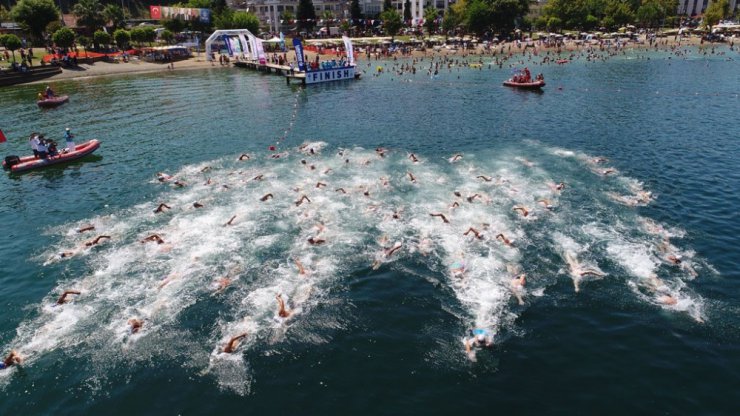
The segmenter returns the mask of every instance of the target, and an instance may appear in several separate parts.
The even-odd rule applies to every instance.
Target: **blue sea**
[[[527,59],[518,64],[544,75],[548,84],[541,93],[503,88],[513,61],[500,68],[487,56],[478,69],[453,60],[430,77],[430,57],[416,63],[416,75],[398,72],[409,60],[361,61],[362,80],[306,87],[287,86],[281,77],[225,67],[54,82],[56,92],[71,95],[68,105],[40,111],[33,102],[40,85],[0,89],[2,155],[30,153],[27,139],[32,130],[60,139],[69,126],[79,142],[97,137],[103,144],[95,154],[69,165],[0,178],[0,304],[0,353],[16,350],[26,361],[20,366],[0,371],[0,415],[105,415],[220,414],[451,414],[455,413],[735,415],[740,403],[740,221],[740,68],[738,52],[721,45],[714,52],[692,49],[681,55],[633,50],[596,62],[580,58],[565,65],[540,65]],[[477,327],[493,336],[493,346],[466,354],[463,340]],[[55,303],[65,290],[80,291],[61,306]],[[231,338],[242,334],[232,354],[222,351]],[[292,315],[278,316],[278,294]],[[139,332],[131,332],[131,318],[142,322]],[[512,283],[523,274],[527,285]]]

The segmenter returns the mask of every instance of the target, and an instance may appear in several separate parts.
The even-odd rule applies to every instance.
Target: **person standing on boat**
[[[39,158],[38,149],[39,140],[38,137],[38,133],[32,133],[29,139],[29,142],[33,152],[35,158]]]
[[[54,91],[53,91],[49,85],[47,85],[46,90],[45,90],[47,98],[53,98],[55,95]]]
[[[38,140],[37,144],[37,148],[38,158],[42,159],[46,159],[48,155],[48,152],[47,147],[45,143],[44,137],[45,136],[41,135],[36,139]]]
[[[70,152],[75,150],[74,136],[71,132],[71,128],[67,127],[64,134],[64,138],[66,142],[66,149],[69,153]]]

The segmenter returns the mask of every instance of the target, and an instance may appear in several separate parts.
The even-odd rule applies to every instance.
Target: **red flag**
[[[150,6],[150,18],[153,19],[161,19],[161,7],[159,6]]]
[[[2,131],[1,129],[0,132],[0,143],[6,142],[7,140],[5,136]]]

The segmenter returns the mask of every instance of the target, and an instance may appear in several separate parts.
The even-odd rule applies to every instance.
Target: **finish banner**
[[[302,44],[299,38],[293,38],[293,44],[295,49],[296,59],[298,66],[299,71],[306,71],[306,65],[304,59],[304,52]]]
[[[150,18],[155,20],[166,19],[179,19],[187,21],[194,20],[198,20],[204,23],[209,23],[211,19],[211,14],[210,9],[198,8],[165,7],[161,6],[150,6]]]

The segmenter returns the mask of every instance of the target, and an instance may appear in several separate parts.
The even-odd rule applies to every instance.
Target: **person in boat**
[[[531,82],[531,74],[528,68],[526,67],[525,66],[524,71],[523,82]]]
[[[542,73],[541,73],[537,75],[536,78],[537,81],[544,81],[544,77]]]
[[[46,97],[44,93],[40,92],[37,95],[37,101],[42,101],[46,99]]]
[[[11,350],[8,356],[6,356],[0,364],[0,370],[6,369],[14,365],[20,365],[23,360],[21,356],[14,350]]]
[[[66,144],[66,151],[74,151],[75,149],[74,137],[75,137],[72,133],[70,128],[68,127],[66,128],[65,129],[64,137]]]
[[[37,146],[37,148],[38,158],[42,159],[46,159],[48,156],[48,149],[43,135],[39,135],[37,138],[38,142],[36,146]]]
[[[39,158],[38,147],[39,142],[38,133],[32,133],[30,137],[29,138],[29,142],[33,152],[35,158]]]
[[[49,85],[48,84],[45,90],[46,96],[48,98],[53,98],[55,97],[55,93]]]
[[[57,143],[53,140],[49,139],[45,141],[47,148],[48,154],[50,157],[57,156],[58,154]]]

